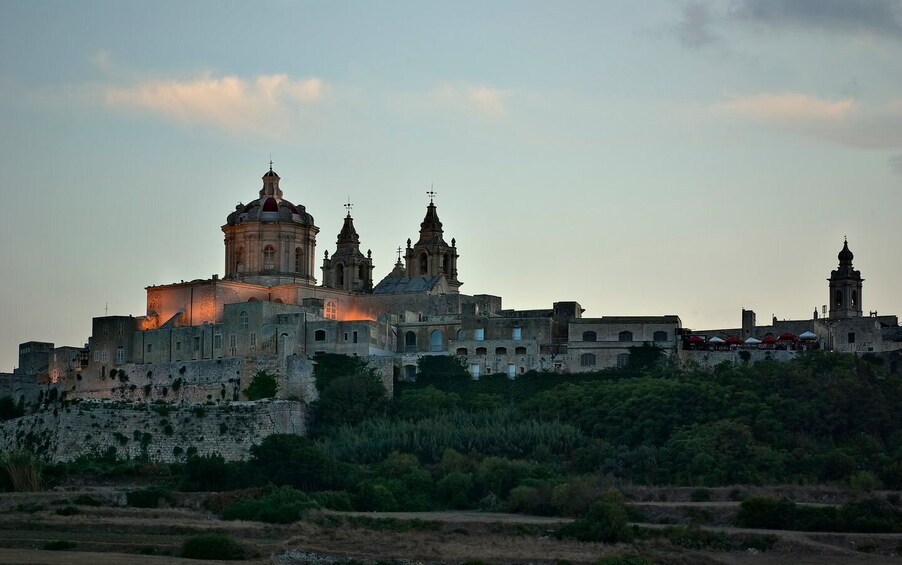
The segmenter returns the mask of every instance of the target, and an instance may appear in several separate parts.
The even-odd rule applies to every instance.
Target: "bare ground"
[[[778,540],[770,552],[725,552],[689,551],[660,538],[619,546],[560,540],[548,535],[568,519],[478,512],[374,513],[322,513],[319,522],[302,521],[288,526],[221,520],[200,508],[199,500],[184,500],[192,508],[140,509],[121,507],[122,494],[114,489],[86,491],[105,506],[79,506],[77,515],[61,516],[56,511],[70,504],[78,492],[56,492],[29,494],[0,494],[0,563],[27,563],[104,565],[108,563],[199,563],[177,558],[182,542],[192,534],[207,532],[226,533],[236,538],[252,554],[251,563],[301,563],[305,561],[289,558],[295,550],[342,559],[393,559],[427,563],[460,563],[471,559],[495,563],[592,563],[604,555],[623,552],[639,554],[658,564],[777,564],[900,563],[895,553],[902,543],[902,534],[832,534],[742,529],[723,526],[700,526],[704,529],[737,536],[774,535]],[[410,521],[415,519],[435,523],[427,529],[352,527],[350,516]],[[682,502],[672,505],[729,512],[737,503],[719,501],[711,503]],[[59,540],[76,543],[72,551],[45,551],[45,544]],[[671,507],[671,503],[642,503],[646,507]],[[641,524],[648,528],[667,527],[659,524]]]

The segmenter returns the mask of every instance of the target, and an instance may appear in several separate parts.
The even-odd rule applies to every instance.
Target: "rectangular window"
[[[214,340],[213,345],[214,349],[222,349],[222,335],[220,334],[215,334],[214,336]]]
[[[855,334],[854,332],[850,332],[848,335],[848,343],[850,344],[854,344],[855,342]]]
[[[193,348],[196,353],[200,350],[200,337],[196,335],[193,339]]]
[[[356,344],[357,342],[358,344],[358,331],[353,331],[352,334],[352,342]]]
[[[180,351],[181,349],[181,343],[182,342],[178,341],[176,343],[176,351]]]
[[[229,347],[230,355],[237,355],[237,339],[236,334],[229,334]]]
[[[520,327],[516,327],[512,329],[512,340],[517,341],[521,340],[522,333],[522,329]]]
[[[484,328],[476,328],[475,330],[474,339],[477,341],[482,341],[485,339],[484,336]]]
[[[95,362],[99,362],[100,360],[100,353],[99,351],[95,351],[94,354],[94,360]]]
[[[343,340],[346,341],[348,341],[348,333],[346,332],[344,332],[343,336]]]
[[[252,331],[249,335],[249,348],[251,352],[255,352],[256,350],[256,333]]]
[[[117,364],[121,364],[125,362],[125,351],[123,347],[118,347],[117,349],[116,358],[116,362]]]
[[[152,351],[152,345],[154,344],[147,344],[146,349],[147,349],[147,353],[150,354]]]
[[[103,350],[101,353],[101,362],[107,362],[108,360],[108,354],[107,350]]]

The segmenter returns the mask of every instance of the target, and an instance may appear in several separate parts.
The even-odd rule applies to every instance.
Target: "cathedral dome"
[[[313,226],[314,220],[312,216],[306,212],[304,206],[294,204],[282,198],[282,192],[279,188],[280,177],[271,169],[263,175],[264,186],[259,192],[259,197],[245,205],[239,204],[234,212],[227,217],[227,224],[235,225],[247,222],[262,221],[266,222],[283,221],[288,221],[299,224]]]

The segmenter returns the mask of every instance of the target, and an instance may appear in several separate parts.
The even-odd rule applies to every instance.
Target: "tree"
[[[251,383],[244,391],[248,399],[252,401],[275,397],[278,390],[278,383],[276,378],[263,370],[259,370],[254,376]]]
[[[258,445],[252,446],[250,465],[257,473],[262,482],[270,482],[276,485],[288,485],[309,492],[330,488],[339,481],[340,465],[309,439],[295,434],[274,434],[267,437]]]

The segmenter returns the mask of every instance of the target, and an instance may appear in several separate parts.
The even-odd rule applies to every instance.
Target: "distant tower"
[[[838,269],[831,272],[829,280],[830,305],[829,314],[830,319],[838,319],[858,317],[862,317],[862,284],[863,280],[859,271],[853,268],[852,263],[854,256],[848,247],[846,239],[842,249],[838,254],[839,264]]]
[[[453,238],[450,247],[443,238],[442,224],[438,217],[434,203],[435,192],[429,191],[430,200],[425,217],[421,225],[419,240],[412,247],[410,239],[408,239],[405,257],[407,277],[424,276],[444,276],[453,292],[457,292],[462,283],[457,278],[457,263],[458,255],[456,247],[456,242]]]
[[[313,217],[307,213],[302,205],[295,205],[282,197],[282,191],[279,186],[280,178],[273,170],[271,161],[270,168],[262,178],[263,185],[256,198],[246,205],[238,204],[222,227],[225,237],[225,278],[255,284],[272,285],[295,283],[315,285],[314,266],[315,239],[319,229],[315,226]]]
[[[335,252],[330,259],[326,251],[322,268],[324,287],[348,290],[348,291],[369,292],[373,289],[372,278],[373,264],[370,251],[364,256],[359,249],[360,238],[353,225],[353,219],[350,213],[351,205],[349,202],[346,206],[347,212],[343,225],[337,239]]]

